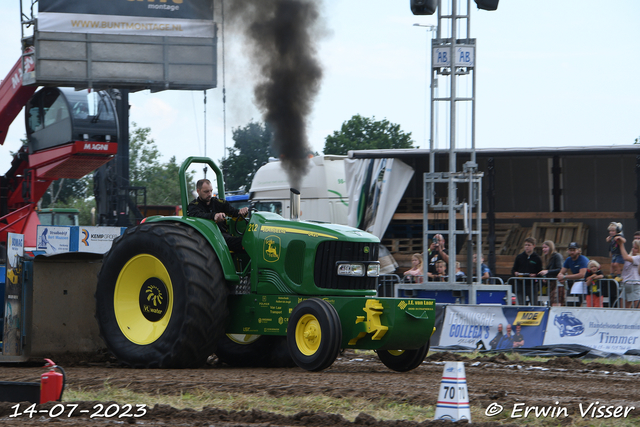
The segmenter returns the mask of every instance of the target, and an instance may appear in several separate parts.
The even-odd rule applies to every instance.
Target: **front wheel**
[[[404,372],[412,370],[418,367],[424,360],[429,350],[430,342],[428,341],[425,345],[417,349],[409,350],[375,350],[384,365],[395,371]]]
[[[214,352],[217,340],[222,335],[227,314],[226,301],[228,292],[217,256],[205,238],[193,228],[179,224],[163,222],[144,224],[129,229],[113,243],[111,250],[106,254],[99,274],[96,295],[96,315],[101,335],[110,351],[124,364],[135,367],[164,368],[183,368],[196,367],[205,363],[208,356]]]
[[[329,302],[316,298],[310,298],[297,305],[293,310],[289,320],[287,331],[287,341],[291,357],[298,366],[309,371],[320,371],[329,367],[335,360],[339,353],[342,339],[342,332],[340,319],[335,308]]]

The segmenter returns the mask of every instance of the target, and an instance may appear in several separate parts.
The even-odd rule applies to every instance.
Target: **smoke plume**
[[[228,3],[228,10],[233,28],[242,30],[247,38],[247,46],[251,57],[250,61],[259,69],[259,77],[254,89],[255,103],[262,113],[264,121],[270,125],[274,132],[273,146],[280,156],[283,165],[289,176],[290,185],[295,188],[299,188],[302,177],[307,173],[308,157],[311,151],[306,130],[308,117],[311,112],[314,99],[318,93],[322,76],[322,68],[316,56],[317,50],[315,45],[322,31],[318,7],[319,1],[307,0],[233,0]]]

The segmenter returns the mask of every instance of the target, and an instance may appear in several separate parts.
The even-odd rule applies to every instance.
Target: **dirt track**
[[[503,355],[468,360],[449,353],[432,353],[418,369],[407,373],[391,372],[373,356],[364,356],[347,353],[339,358],[329,369],[320,373],[310,373],[298,368],[278,369],[264,369],[230,368],[224,365],[216,365],[194,370],[138,370],[122,368],[110,363],[91,363],[70,360],[57,362],[66,369],[68,387],[90,389],[102,389],[107,379],[111,387],[124,387],[141,393],[177,394],[198,389],[275,396],[322,394],[336,398],[358,396],[373,400],[382,397],[404,403],[423,405],[436,405],[444,361],[464,360],[471,406],[485,409],[495,402],[510,413],[517,402],[530,406],[565,408],[569,417],[580,418],[579,403],[585,408],[592,404],[638,408],[628,410],[628,417],[640,421],[640,366],[628,365],[617,367],[592,363],[585,365],[574,359],[558,358],[545,363],[525,363],[516,365]],[[209,407],[202,411],[178,410],[163,406],[150,408],[143,417],[135,418],[90,420],[88,414],[93,412],[96,402],[81,403],[72,418],[35,416],[32,420],[26,415],[15,418],[8,418],[15,403],[0,403],[0,423],[9,426],[24,426],[41,425],[46,421],[53,421],[65,426],[122,424],[122,421],[144,425],[220,425],[229,426],[278,425],[330,426],[341,425],[412,426],[419,423],[400,421],[378,421],[363,413],[354,424],[337,415],[304,412],[288,417],[263,412],[257,408],[248,412],[224,411]],[[0,381],[37,381],[43,369],[39,367],[5,367],[0,367]],[[442,425],[442,422],[426,421],[419,425]],[[48,410],[55,404],[49,403],[39,409]],[[560,421],[568,422],[567,417],[558,417]],[[84,414],[78,413],[83,408],[88,411]],[[493,422],[484,425],[499,425]],[[105,408],[110,404],[103,401]]]

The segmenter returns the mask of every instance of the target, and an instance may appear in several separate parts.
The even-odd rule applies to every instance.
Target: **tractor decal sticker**
[[[168,291],[166,286],[158,277],[153,277],[148,279],[147,279],[141,288],[139,296],[139,304],[141,312],[145,318],[151,322],[156,322],[162,319],[166,313],[168,308]]]
[[[281,251],[281,241],[279,236],[271,235],[265,238],[263,246],[263,259],[268,262],[275,262],[279,260]]]
[[[309,230],[305,230],[286,227],[282,227],[268,226],[263,225],[261,228],[261,231],[267,233],[273,233],[284,234],[288,233],[301,234],[306,235],[310,237],[322,237],[334,239],[338,239],[338,237],[327,234],[316,232]]]

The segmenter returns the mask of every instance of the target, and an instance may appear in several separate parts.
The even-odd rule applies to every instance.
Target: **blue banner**
[[[522,307],[492,306],[448,305],[446,309],[438,346],[459,346],[473,348],[504,350],[516,348],[527,348],[539,346],[543,344],[548,315],[548,308],[523,306]]]

